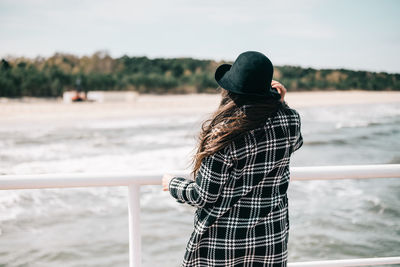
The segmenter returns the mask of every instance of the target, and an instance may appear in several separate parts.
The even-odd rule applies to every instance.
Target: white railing
[[[139,190],[141,185],[160,185],[162,174],[168,173],[178,176],[188,176],[190,171],[180,171],[169,170],[164,172],[156,171],[138,171],[130,173],[93,173],[87,174],[71,173],[42,174],[32,175],[0,175],[0,190],[29,189],[52,188],[88,187],[105,186],[127,186],[129,195],[128,201],[129,217],[129,239],[130,267],[141,267],[141,242],[139,220],[140,222],[140,203]],[[294,167],[290,168],[291,180],[322,180],[345,179],[388,178],[400,178],[400,164],[389,164],[385,165],[356,165],[338,166]],[[322,267],[365,266],[389,264],[400,264],[400,257],[387,257],[385,258],[377,258],[323,261],[317,261],[293,263],[289,263],[289,267],[302,267],[315,266]]]

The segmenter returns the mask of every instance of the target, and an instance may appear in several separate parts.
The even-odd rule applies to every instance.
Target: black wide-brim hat
[[[271,87],[271,85],[273,74],[273,66],[270,60],[262,53],[254,51],[248,51],[239,55],[233,64],[223,64],[218,67],[215,72],[215,79],[222,88],[237,94],[259,96],[280,99],[281,97],[277,90]]]

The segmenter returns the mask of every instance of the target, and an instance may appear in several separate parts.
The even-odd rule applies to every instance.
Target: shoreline
[[[91,102],[63,103],[61,99],[26,99],[22,100],[15,99],[5,102],[3,97],[0,102],[0,122],[26,122],[55,120],[88,119],[115,118],[125,118],[141,116],[158,116],[190,113],[191,114],[211,114],[217,107],[220,100],[220,94],[193,94],[163,95],[141,94],[134,101],[126,102],[107,102],[103,103]],[[376,103],[400,103],[400,91],[374,91],[350,90],[348,91],[319,91],[287,92],[285,100],[291,108],[296,108],[341,105]]]

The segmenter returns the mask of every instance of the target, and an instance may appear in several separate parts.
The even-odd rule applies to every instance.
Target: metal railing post
[[[130,267],[141,267],[141,245],[140,222],[140,184],[129,184],[128,187],[128,192],[129,226],[129,257]]]

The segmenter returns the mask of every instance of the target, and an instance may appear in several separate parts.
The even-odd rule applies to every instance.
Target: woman
[[[301,146],[303,142],[300,130],[300,117],[297,111],[288,107],[284,101],[286,89],[278,81],[272,81],[273,67],[269,59],[259,52],[248,51],[239,55],[233,65],[225,64],[218,67],[215,73],[215,78],[221,89],[222,99],[219,107],[210,119],[203,123],[197,152],[194,158],[193,180],[172,176],[167,174],[163,176],[163,190],[169,190],[171,195],[179,202],[188,204],[197,208],[195,212],[194,229],[187,245],[182,266],[286,266],[289,223],[287,193],[289,178],[289,167],[290,155]]]

